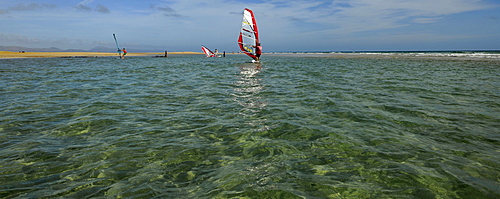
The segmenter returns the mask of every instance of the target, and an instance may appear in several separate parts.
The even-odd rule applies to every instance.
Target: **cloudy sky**
[[[81,49],[86,50],[99,46],[115,48],[112,34],[116,33],[120,46],[132,49],[182,51],[201,51],[200,46],[204,45],[210,48],[228,51],[238,51],[237,38],[241,24],[242,12],[244,8],[251,8],[256,15],[264,51],[326,51],[359,50],[461,50],[500,49],[500,0],[247,0],[119,0],[0,0],[0,46],[20,46],[38,48],[56,47],[63,49]]]

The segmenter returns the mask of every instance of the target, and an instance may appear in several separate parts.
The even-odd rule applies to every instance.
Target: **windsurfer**
[[[254,45],[256,57],[256,61],[260,61],[260,57],[262,53],[262,47],[259,41],[255,47]]]
[[[121,55],[121,59],[125,59],[124,58],[127,53],[127,52],[125,48],[124,47],[122,51],[123,51],[122,57]]]
[[[262,53],[262,48],[259,39],[258,29],[254,15],[252,11],[246,8],[243,12],[242,24],[238,39],[238,43],[240,50],[253,59],[252,63],[253,62],[260,62],[260,57]]]

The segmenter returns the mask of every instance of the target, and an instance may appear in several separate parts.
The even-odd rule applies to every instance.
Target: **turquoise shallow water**
[[[500,197],[500,66],[498,61],[484,60],[402,59],[334,58],[266,56],[261,66],[249,63],[246,57],[236,55],[217,59],[205,58],[198,55],[184,55],[165,58],[131,57],[125,60],[106,58],[22,59],[0,60],[0,198],[30,198],[53,197],[76,198],[496,198]]]

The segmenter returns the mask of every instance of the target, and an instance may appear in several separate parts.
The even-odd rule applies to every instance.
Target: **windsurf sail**
[[[202,45],[202,46],[201,48],[204,53],[205,53],[206,57],[216,57],[216,55],[210,50],[206,47]]]
[[[238,40],[238,43],[241,50],[246,54],[255,60],[260,52],[257,52],[256,49],[259,44],[259,38],[258,29],[254,15],[252,10],[251,10],[247,8],[243,11],[243,17],[241,29]]]
[[[119,47],[115,34],[113,32],[113,35],[117,49],[118,54],[119,52],[119,56],[121,59],[121,52],[122,52]]]

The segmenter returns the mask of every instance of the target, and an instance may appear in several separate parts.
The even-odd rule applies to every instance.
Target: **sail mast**
[[[113,32],[113,35],[117,49],[117,51],[119,55],[120,59],[121,57],[121,51],[118,44],[115,34]]]

